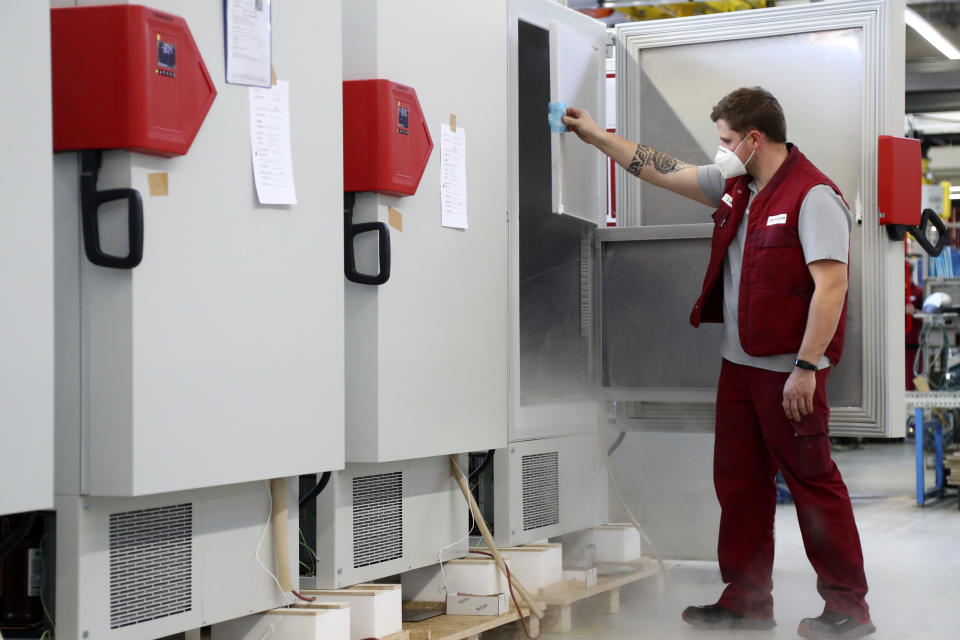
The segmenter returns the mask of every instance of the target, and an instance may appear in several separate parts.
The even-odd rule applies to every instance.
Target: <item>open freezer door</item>
[[[779,99],[788,122],[788,139],[838,184],[853,212],[849,259],[849,293],[845,352],[828,381],[832,435],[895,437],[904,435],[903,244],[889,241],[877,222],[877,136],[902,131],[903,101],[896,98],[904,76],[897,56],[903,45],[892,8],[877,0],[861,0],[619,25],[617,29],[618,125],[621,135],[697,165],[710,163],[718,143],[716,125],[709,118],[712,107],[727,93],[744,86],[762,86]],[[630,227],[601,230],[602,375],[608,398],[617,401],[621,416],[637,428],[677,431],[713,431],[714,398],[719,369],[720,325],[689,326],[687,318],[696,299],[709,256],[713,209],[640,182],[620,169],[617,181],[619,223]],[[828,103],[830,117],[817,116]]]
[[[603,155],[571,133],[551,133],[548,124],[548,105],[552,100],[587,109],[596,118],[605,117],[605,55],[608,37],[603,24],[549,0],[509,0],[510,68],[510,201],[509,205],[511,370],[510,379],[510,441],[597,433],[598,419],[594,305],[595,240],[597,227],[605,217],[605,167]]]
[[[585,20],[575,25],[553,20],[549,22],[550,72],[550,102],[585,109],[597,119],[604,117],[606,36],[603,25]],[[598,225],[604,216],[605,172],[604,158],[593,146],[583,144],[573,133],[551,133],[552,199],[552,212],[573,216]]]

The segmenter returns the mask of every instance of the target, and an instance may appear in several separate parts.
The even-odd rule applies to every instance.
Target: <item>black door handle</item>
[[[131,269],[139,265],[142,259],[144,234],[143,212],[141,195],[137,190],[130,188],[122,188],[97,191],[98,174],[101,164],[102,154],[101,150],[85,150],[80,152],[81,162],[80,182],[81,200],[81,218],[85,252],[90,262],[99,266],[118,269]],[[101,248],[98,213],[100,206],[108,202],[127,199],[129,248],[127,256],[118,256],[105,253]]]
[[[938,257],[942,252],[948,242],[948,236],[946,228],[940,217],[932,209],[925,209],[922,213],[920,224],[916,227],[910,227],[909,231],[925,251],[932,257]],[[935,245],[931,244],[927,236],[927,232],[928,224],[932,224],[938,230],[938,239]]]
[[[352,282],[367,285],[381,285],[387,282],[390,276],[391,258],[390,238],[388,226],[381,222],[353,223],[353,210],[355,198],[355,193],[344,193],[344,270],[346,278]],[[378,233],[379,272],[373,275],[360,273],[357,269],[354,245],[354,240],[357,235],[374,231]]]

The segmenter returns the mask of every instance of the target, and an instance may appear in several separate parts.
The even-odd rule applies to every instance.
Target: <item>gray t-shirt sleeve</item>
[[[697,177],[699,186],[708,199],[716,206],[719,206],[724,192],[725,181],[721,172],[718,166],[714,164],[710,165],[697,166]]]
[[[799,216],[798,229],[806,263],[827,259],[847,263],[848,259],[850,233],[852,225],[852,215],[840,196],[829,185],[818,185],[809,191],[803,201]]]

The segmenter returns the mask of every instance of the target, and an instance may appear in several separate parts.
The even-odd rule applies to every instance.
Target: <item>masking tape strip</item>
[[[388,222],[390,226],[401,232],[403,231],[403,218],[402,213],[393,207],[388,208],[389,217]]]
[[[152,196],[164,196],[168,195],[168,188],[169,184],[168,179],[168,173],[165,172],[161,173],[150,173],[147,175],[149,188],[149,194]]]

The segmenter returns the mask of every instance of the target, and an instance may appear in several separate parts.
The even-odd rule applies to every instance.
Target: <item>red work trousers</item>
[[[831,458],[828,431],[829,414],[825,386],[829,370],[818,371],[813,413],[798,423],[788,419],[782,406],[783,387],[789,375],[723,361],[718,388],[714,465],[714,485],[722,509],[718,547],[720,571],[726,587],[718,603],[733,611],[752,618],[773,617],[772,578],[774,555],[774,521],[777,495],[774,476],[781,469],[794,499],[806,554],[817,574],[817,589],[825,601],[825,610],[850,616],[865,623],[870,617],[865,598],[867,591],[861,547],[849,495],[840,473]]]

